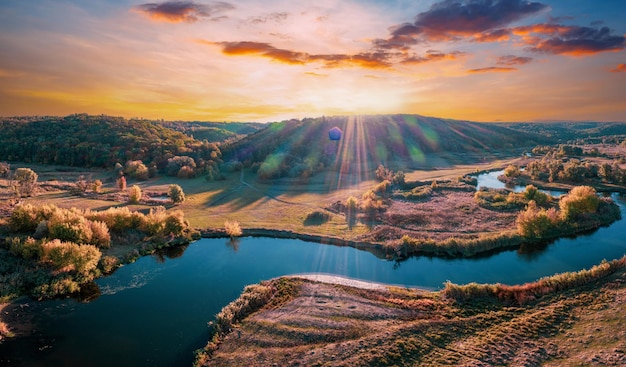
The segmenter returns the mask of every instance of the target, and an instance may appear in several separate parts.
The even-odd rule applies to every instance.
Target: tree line
[[[205,174],[211,170],[216,171],[221,161],[221,151],[217,145],[206,141],[200,141],[151,121],[99,115],[76,114],[62,117],[3,118],[0,122],[0,160],[19,161],[28,163],[51,164],[84,167],[95,167],[112,168],[118,163],[122,164],[139,161],[146,167],[145,172],[155,174],[159,172],[171,175],[179,175],[180,168],[185,167],[181,175],[188,177]]]

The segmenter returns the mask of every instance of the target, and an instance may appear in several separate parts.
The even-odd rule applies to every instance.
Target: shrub
[[[388,180],[392,180],[393,178],[393,172],[385,167],[381,163],[377,168],[375,172],[377,179],[381,181]]]
[[[79,193],[83,193],[86,192],[89,186],[89,182],[88,181],[85,177],[84,175],[80,175],[75,183],[76,189]]]
[[[97,179],[93,182],[92,187],[92,191],[96,193],[100,193],[101,190],[103,185],[102,181],[98,179]]]
[[[620,259],[613,260],[609,262],[605,260],[590,269],[584,269],[580,271],[557,274],[552,276],[542,278],[535,282],[520,285],[482,284],[471,283],[466,285],[458,285],[448,282],[446,283],[442,293],[445,297],[461,302],[468,301],[478,298],[496,298],[502,301],[522,305],[545,295],[551,294],[587,284],[606,277],[626,267],[626,255]]]
[[[178,210],[171,212],[166,216],[164,226],[164,234],[180,235],[187,226],[184,220],[184,215],[182,211]],[[235,235],[237,236],[241,235],[241,229],[239,228],[239,232]],[[234,222],[238,228],[240,223]]]
[[[405,195],[406,199],[411,200],[419,200],[427,198],[431,196],[433,191],[433,189],[429,186],[419,186],[412,189],[411,192]]]
[[[148,169],[141,160],[130,160],[126,162],[124,169],[124,173],[130,177],[134,178],[138,180],[147,180],[149,177],[149,171]]]
[[[12,231],[17,232],[34,232],[41,221],[50,219],[59,209],[53,205],[45,205],[38,207],[36,207],[30,204],[22,204],[15,207],[9,219],[9,224]]]
[[[131,212],[126,206],[121,208],[110,208],[104,211],[91,211],[84,214],[86,218],[93,221],[101,221],[106,224],[110,231],[118,233],[131,229],[138,229],[144,227],[145,217],[143,214],[136,212]]]
[[[173,203],[181,203],[185,201],[185,195],[182,188],[179,185],[173,184],[171,186],[170,184],[168,191],[168,195],[171,199]]]
[[[539,209],[534,201],[530,201],[526,209],[518,214],[516,221],[519,235],[529,238],[542,238],[551,234],[561,223],[561,219],[557,211],[553,208],[547,210],[545,209]]]
[[[504,175],[509,178],[514,178],[520,176],[521,174],[520,168],[518,166],[511,164],[504,169]]]
[[[141,230],[151,235],[163,234],[164,232],[166,216],[167,216],[165,208],[161,206],[157,207],[152,209],[151,208],[149,213],[142,222],[141,226]]]
[[[99,266],[103,273],[106,274],[112,273],[119,265],[119,262],[117,258],[112,256],[105,256],[100,259]]]
[[[61,210],[56,211],[52,217],[48,221],[48,230],[50,238],[58,239],[62,241],[69,241],[83,244],[90,243],[92,236],[92,232],[91,227],[83,215],[74,210]]]
[[[540,206],[545,206],[551,201],[551,197],[538,189],[533,185],[527,185],[523,194],[524,197],[527,202],[531,201],[535,201],[536,204]]]
[[[142,193],[140,187],[136,185],[132,185],[130,189],[129,196],[129,203],[139,203],[141,199],[142,195]]]
[[[562,196],[559,202],[559,206],[564,220],[574,220],[583,215],[596,212],[600,203],[600,199],[596,194],[595,189],[589,186],[576,186],[566,195]]]
[[[373,219],[378,211],[382,210],[384,207],[384,203],[376,194],[373,190],[368,190],[362,195],[361,202],[360,206],[364,213],[369,217]]]
[[[330,218],[331,217],[328,213],[316,210],[316,211],[311,212],[307,213],[307,214],[304,221],[304,225],[320,225],[327,222]]]
[[[404,187],[406,184],[405,177],[405,173],[402,171],[397,171],[393,176],[392,183],[400,187]]]
[[[89,243],[101,248],[109,248],[111,244],[111,240],[110,236],[109,229],[105,223],[100,221],[88,221],[92,234],[91,238]]]
[[[96,268],[101,257],[101,252],[95,246],[89,245],[80,245],[70,242],[63,242],[57,239],[42,244],[42,249],[41,262],[48,264],[55,270],[59,272],[74,272],[81,275],[86,276]]]
[[[235,221],[226,221],[224,224],[225,230],[228,235],[232,238],[236,237],[241,236],[242,232],[241,228],[239,223]]]
[[[13,255],[21,257],[27,259],[37,259],[41,257],[42,252],[41,243],[30,237],[22,239],[15,237],[8,241],[10,244],[10,250]]]
[[[216,316],[217,331],[220,333],[228,333],[234,325],[251,313],[257,310],[264,305],[270,300],[272,293],[272,287],[261,284],[252,285],[246,286],[240,297],[223,308]]]
[[[374,187],[373,191],[378,194],[383,194],[387,193],[391,186],[391,182],[389,180],[385,180],[381,182]]]

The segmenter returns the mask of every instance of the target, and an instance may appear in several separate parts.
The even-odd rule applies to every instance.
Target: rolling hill
[[[286,121],[273,124],[240,140],[222,147],[224,161],[232,160],[242,162],[244,166],[257,167],[259,178],[268,179],[282,177],[305,177],[325,168],[338,169],[345,172],[351,172],[375,169],[378,164],[410,168],[422,168],[427,164],[428,156],[434,153],[487,154],[518,148],[531,148],[540,144],[550,144],[556,141],[536,133],[514,130],[502,125],[440,119],[415,115],[376,115],[351,117],[345,116]],[[328,131],[336,126],[343,132],[340,140],[330,140]]]

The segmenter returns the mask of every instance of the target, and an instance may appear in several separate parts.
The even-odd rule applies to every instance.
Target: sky
[[[626,0],[348,0],[293,1],[289,0],[161,1],[147,0],[0,0],[0,116],[33,115],[63,115],[83,113],[171,120],[226,121],[270,121],[319,116],[405,113],[473,121],[626,121]]]

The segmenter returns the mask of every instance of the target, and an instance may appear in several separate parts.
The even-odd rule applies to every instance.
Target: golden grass
[[[429,366],[492,365],[514,366],[523,365],[593,365],[592,360],[604,361],[603,365],[623,365],[626,334],[621,327],[626,319],[626,309],[622,306],[626,296],[626,274],[623,267],[610,274],[578,283],[573,288],[556,290],[522,306],[508,304],[495,299],[477,299],[473,302],[460,303],[451,301],[442,296],[444,292],[431,292],[391,287],[387,290],[368,290],[305,280],[288,291],[292,296],[278,306],[267,304],[259,307],[255,302],[255,311],[228,325],[232,332],[220,334],[219,342],[207,345],[212,349],[198,352],[197,366],[267,365],[346,366],[420,365]],[[262,283],[265,290],[277,281],[289,283],[289,279],[281,279]],[[558,281],[571,277],[581,278],[581,273],[559,275]],[[248,288],[241,302],[233,302],[246,306]]]

